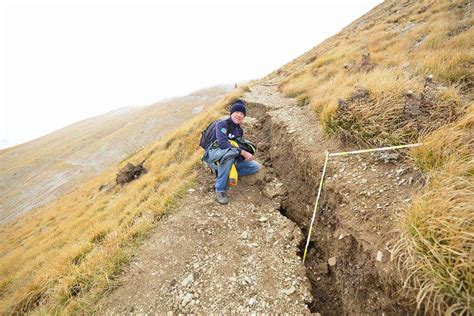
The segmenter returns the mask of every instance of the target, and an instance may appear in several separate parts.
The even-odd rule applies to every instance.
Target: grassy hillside
[[[301,105],[309,105],[319,119],[326,132],[345,142],[355,143],[365,147],[402,144],[421,141],[426,144],[413,152],[415,163],[425,171],[427,183],[425,192],[416,198],[400,222],[402,238],[395,252],[405,278],[404,287],[410,291],[406,296],[416,298],[417,305],[433,312],[466,313],[474,311],[474,106],[472,93],[474,74],[474,38],[472,2],[463,0],[448,1],[386,1],[333,37],[266,77],[279,83],[279,89],[288,96],[297,98]]]
[[[79,122],[35,140],[18,146],[0,151],[0,196],[0,223],[9,221],[16,216],[53,200],[91,177],[99,174],[136,151],[154,142],[167,133],[171,131],[198,112],[209,107],[230,91],[230,87],[221,86],[203,89],[186,96],[164,100],[149,106],[124,108]]]
[[[263,79],[279,83],[279,88],[286,96],[297,98],[301,105],[309,105],[327,133],[339,140],[367,147],[422,141],[425,145],[412,152],[414,161],[425,173],[427,182],[424,192],[415,198],[400,220],[401,238],[393,252],[404,278],[405,295],[414,299],[420,308],[432,313],[467,314],[474,309],[474,254],[474,152],[474,115],[472,90],[474,57],[472,1],[386,1],[333,37]],[[92,311],[95,303],[110,288],[110,281],[156,221],[173,207],[174,202],[193,180],[200,153],[196,148],[199,132],[208,122],[221,114],[225,104],[241,92],[236,91],[211,109],[188,122],[172,134],[126,159],[119,166],[143,161],[150,173],[123,187],[113,186],[106,190],[99,190],[100,185],[113,183],[117,168],[113,168],[69,194],[7,227],[0,227],[0,238],[5,241],[0,246],[0,309],[1,313],[26,311],[71,313]]]
[[[129,258],[135,248],[158,219],[172,209],[174,202],[193,182],[195,175],[195,166],[199,163],[202,152],[197,147],[200,132],[212,120],[223,114],[224,106],[239,95],[240,90],[236,90],[202,113],[187,122],[174,132],[121,162],[118,166],[91,180],[72,192],[16,221],[13,225],[0,226],[0,281],[0,314],[15,312],[66,313],[92,312],[96,302],[110,287],[110,281]],[[137,163],[143,161],[149,172],[138,179],[122,187],[114,184],[116,172],[128,162]],[[110,188],[103,190],[98,189],[104,184],[108,184]]]

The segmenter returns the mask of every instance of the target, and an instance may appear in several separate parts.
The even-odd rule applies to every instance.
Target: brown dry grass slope
[[[0,248],[0,313],[38,312],[43,313],[62,313],[66,314],[93,311],[97,301],[110,287],[110,279],[114,277],[156,221],[174,206],[174,202],[187,187],[193,183],[195,175],[195,166],[199,163],[201,154],[196,147],[202,129],[213,119],[222,114],[223,106],[242,92],[238,89],[183,125],[179,129],[121,162],[118,167],[114,167],[85,183],[72,193],[63,196],[53,202],[34,211],[16,221],[11,225],[0,226],[0,237],[2,241]],[[124,186],[114,185],[116,171],[129,162],[138,163],[143,161],[149,172],[138,179]],[[106,190],[98,189],[104,184],[109,184]]]
[[[426,144],[414,151],[412,157],[426,175],[426,190],[416,198],[400,220],[401,240],[393,251],[402,273],[407,297],[412,297],[422,311],[436,313],[467,314],[474,310],[473,302],[474,232],[473,99],[472,90],[474,57],[472,1],[386,1],[331,38],[266,77],[266,81],[279,82],[279,90],[303,104],[310,104],[325,130],[339,140],[358,144],[363,147],[399,144],[421,140]],[[95,303],[109,287],[109,281],[117,272],[141,239],[193,179],[200,152],[196,150],[199,130],[220,114],[208,112],[186,123],[180,130],[122,162],[139,162],[144,159],[149,173],[124,187],[98,191],[99,185],[112,182],[115,169],[92,180],[69,195],[62,198],[9,227],[2,227],[0,233],[3,242],[0,249],[0,311],[76,312],[93,311]],[[211,110],[223,109],[225,102],[238,95],[230,95]]]

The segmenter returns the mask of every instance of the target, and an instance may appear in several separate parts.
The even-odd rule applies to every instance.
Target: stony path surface
[[[214,193],[202,186],[190,190],[181,202],[180,208],[161,223],[154,234],[144,245],[120,280],[121,286],[106,300],[101,308],[101,312],[108,313],[137,312],[205,312],[259,312],[278,311],[296,313],[308,312],[307,303],[311,300],[309,286],[301,260],[296,254],[302,237],[298,227],[279,213],[277,204],[261,193],[252,181],[258,181],[254,175],[254,179],[242,180],[238,188],[230,192],[231,204],[224,206],[218,205],[214,200]]]

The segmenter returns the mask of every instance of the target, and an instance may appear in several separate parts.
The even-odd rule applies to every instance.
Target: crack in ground
[[[311,288],[312,300],[306,304],[312,313],[320,312],[330,315],[337,315],[342,313],[341,297],[338,295],[339,290],[333,285],[337,283],[335,275],[328,266],[322,246],[317,245],[315,239],[315,233],[310,241],[308,248],[308,252],[305,264],[304,263],[306,276],[310,282]],[[258,155],[262,160],[264,165],[271,173],[271,177],[267,177],[265,182],[276,181],[282,183],[278,176],[281,171],[274,168],[272,159],[269,153],[270,145],[263,143],[262,145],[261,139],[265,139],[265,135],[262,135],[262,130],[271,130],[271,121],[265,118],[267,111],[264,105],[256,104],[249,104],[253,113],[259,113],[256,126],[253,131],[257,134],[255,138],[261,149]],[[284,216],[296,224],[300,229],[304,237],[298,245],[297,255],[302,259],[306,242],[308,235],[308,229],[304,222],[296,220],[291,214],[295,210],[290,210],[281,203],[286,199],[286,196],[278,196],[273,200],[280,205],[278,211]],[[313,266],[316,266],[321,272],[317,274],[322,276],[315,277]],[[271,145],[272,140],[271,135],[268,140]],[[260,190],[264,190],[264,186],[260,186]],[[334,302],[333,305],[328,303]],[[284,188],[287,185],[283,184]],[[320,234],[325,234],[325,231]]]
[[[312,312],[331,315],[348,314],[396,314],[403,312],[410,314],[414,311],[399,295],[400,283],[394,275],[396,267],[390,261],[390,248],[399,236],[394,226],[397,216],[411,199],[413,193],[420,189],[416,180],[421,177],[418,169],[397,157],[389,158],[383,155],[366,154],[335,159],[330,164],[321,197],[304,267],[312,288],[313,302],[310,307]],[[271,176],[265,176],[265,182],[278,182],[284,193],[277,197],[280,213],[296,224],[307,239],[308,232],[324,159],[323,154],[325,150],[333,152],[351,150],[355,148],[327,138],[308,107],[299,106],[294,99],[287,98],[276,89],[255,85],[245,96],[253,119],[259,155]],[[304,250],[300,244],[299,257]]]

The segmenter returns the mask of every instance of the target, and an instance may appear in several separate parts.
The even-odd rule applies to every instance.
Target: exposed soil
[[[397,314],[413,312],[397,298],[389,250],[398,235],[395,226],[397,215],[421,184],[419,172],[404,161],[398,153],[370,154],[331,158],[305,264],[301,257],[313,209],[325,151],[336,152],[355,148],[344,148],[335,141],[324,137],[312,113],[305,107],[297,106],[295,101],[279,94],[273,82],[255,86],[244,97],[249,104],[245,130],[247,137],[257,142],[258,160],[265,166],[259,174],[242,178],[237,187],[229,192],[231,203],[224,207],[214,201],[213,178],[202,168],[195,188],[189,190],[173,214],[161,221],[156,229],[118,280],[117,289],[102,301],[98,309],[101,313],[120,312],[194,312],[198,313],[221,312],[260,312],[319,313],[323,315],[358,314]]]

